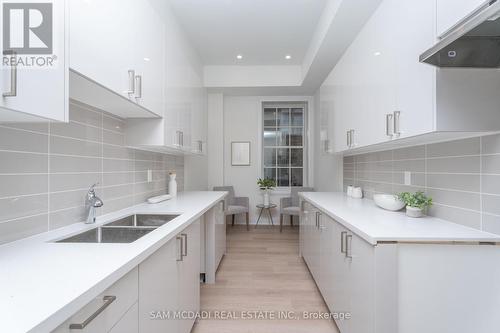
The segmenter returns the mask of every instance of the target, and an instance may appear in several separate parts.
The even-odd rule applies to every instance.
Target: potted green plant
[[[273,189],[276,187],[276,183],[274,179],[266,178],[262,179],[262,178],[257,179],[257,184],[259,187],[263,192],[264,199],[264,203],[262,203],[266,206],[269,206],[270,204],[269,191]]]
[[[426,209],[432,205],[432,198],[427,197],[422,191],[415,192],[417,193],[404,192],[397,194],[398,198],[406,204],[406,216],[418,218],[423,216]]]

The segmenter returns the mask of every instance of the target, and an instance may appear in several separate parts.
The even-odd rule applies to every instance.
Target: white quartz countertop
[[[197,219],[226,196],[227,192],[185,192],[168,201],[153,205],[145,203],[99,217],[95,225],[80,223],[0,246],[0,332],[50,332],[109,287],[181,231]],[[122,244],[70,243],[54,243],[53,240],[59,239],[131,214],[180,214],[182,215],[131,243]]]
[[[394,212],[384,210],[375,205],[374,200],[349,198],[343,192],[309,192],[300,194],[301,197],[357,235],[373,245],[379,242],[426,242],[430,243],[439,242],[500,242],[500,235],[484,232],[434,217],[411,218],[406,216],[404,211]]]

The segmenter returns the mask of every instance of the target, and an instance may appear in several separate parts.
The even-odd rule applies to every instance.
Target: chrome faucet
[[[96,183],[92,185],[87,193],[86,198],[85,206],[88,211],[88,215],[87,217],[86,224],[90,224],[95,223],[96,217],[96,208],[102,207],[103,206],[103,202],[100,198],[96,196],[95,189],[95,187],[100,183]]]

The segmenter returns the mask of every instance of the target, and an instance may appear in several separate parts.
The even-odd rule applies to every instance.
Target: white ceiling
[[[237,64],[246,65],[301,65],[307,51],[318,21],[327,0],[170,0],[173,11],[191,41],[198,50],[204,65],[233,65]],[[244,55],[242,60],[235,59],[237,54]],[[287,54],[293,57],[289,60],[284,59]]]

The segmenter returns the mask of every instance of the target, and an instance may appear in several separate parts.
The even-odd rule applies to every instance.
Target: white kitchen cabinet
[[[301,241],[301,253],[308,266],[325,301],[331,311],[341,314],[349,314],[353,319],[362,318],[361,320],[343,319],[335,320],[342,333],[362,333],[373,332],[375,309],[375,262],[374,257],[375,247],[366,242],[309,203],[304,202],[304,210],[308,216],[313,212],[314,222],[311,226],[310,221],[302,221],[300,232],[310,233]],[[308,224],[309,228],[303,225]]]
[[[95,299],[84,307],[54,331],[54,333],[66,333],[78,331],[79,332],[97,333],[116,332],[139,333],[137,322],[138,312],[137,304],[138,298],[138,268],[134,269],[114,284]],[[72,325],[78,325],[87,322],[84,327],[71,329]],[[89,321],[96,312],[97,316]],[[126,330],[119,329],[126,326]]]
[[[436,31],[438,36],[442,36],[455,25],[466,17],[482,5],[487,3],[491,1],[489,0],[437,0],[437,22]]]
[[[200,224],[197,220],[139,265],[139,331],[152,333],[159,332],[171,332],[189,333],[195,321],[182,317],[193,313],[199,310],[200,302],[200,289],[199,285],[200,269]],[[181,316],[173,319],[176,315]]]
[[[194,315],[200,310],[200,223],[198,221],[193,223],[180,234],[183,239],[183,247],[184,253],[181,261],[177,261],[178,291],[178,309],[186,314],[190,317],[179,320],[178,333],[189,333],[195,321]]]
[[[81,76],[86,78],[105,89],[110,91],[160,116],[163,114],[164,100],[164,25],[161,19],[148,1],[118,0],[97,1],[75,0],[70,3],[70,68]],[[87,96],[78,90],[72,98],[76,98],[81,102],[98,107],[102,107],[96,96]]]
[[[205,228],[201,229],[205,231],[205,235],[202,234],[202,246],[204,245],[204,251],[201,252],[205,255],[204,265],[202,265],[202,273],[205,273],[205,283],[210,283],[211,284],[215,283],[216,273],[222,259],[226,252],[226,228],[224,210],[225,201],[221,201],[221,202],[209,210],[204,216]],[[205,244],[203,241],[205,239]]]
[[[13,64],[18,66],[0,66],[0,122],[21,122],[58,121],[68,121],[68,51],[69,45],[68,38],[69,22],[67,13],[69,1],[65,0],[53,1],[53,50],[51,54],[43,55],[35,55],[37,64],[48,64],[39,67],[22,65],[34,56],[30,54],[23,54],[19,51]],[[0,26],[0,35],[3,35],[3,26]],[[2,55],[6,60],[11,55]],[[8,49],[8,45],[4,45],[4,50]]]
[[[178,320],[166,319],[162,317],[170,311],[171,314],[178,309],[178,301],[177,297],[178,289],[177,261],[180,257],[181,249],[181,241],[180,236],[172,239],[164,245],[139,265],[139,272],[140,276],[139,285],[139,332],[166,332],[168,331],[177,332]]]
[[[500,85],[500,78],[489,71],[478,69],[439,69],[419,62],[419,55],[436,42],[436,0],[425,0],[416,2],[410,6],[399,0],[384,0],[373,14],[344,54],[324,83],[322,89],[333,93],[320,96],[321,100],[331,100],[332,107],[329,112],[333,114],[334,153],[384,144],[397,143],[403,139],[411,143],[412,139],[424,143],[426,136],[431,140],[457,138],[474,132],[481,133],[500,130],[498,107],[500,96],[493,87]]]

